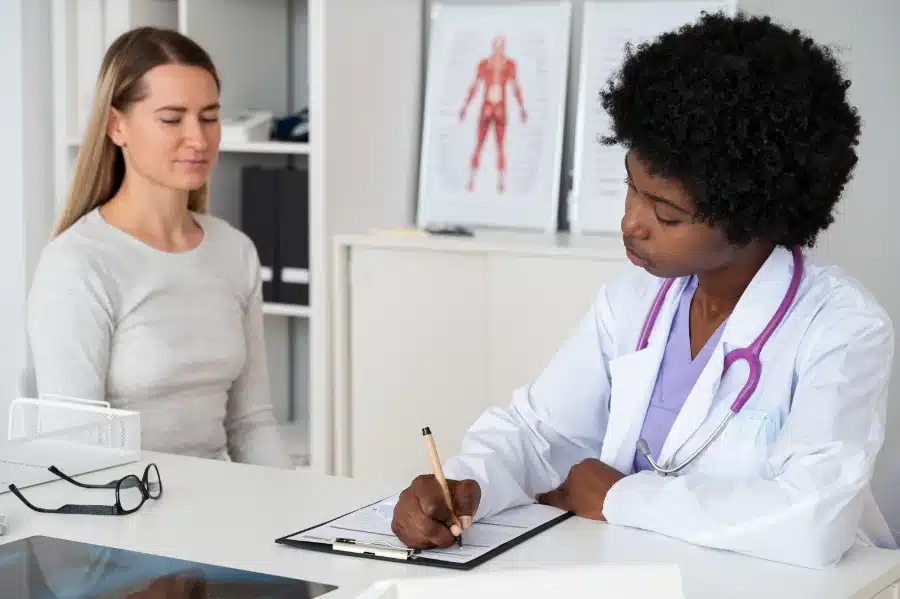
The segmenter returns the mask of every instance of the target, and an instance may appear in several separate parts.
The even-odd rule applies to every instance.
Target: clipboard
[[[324,537],[318,541],[304,540],[295,538],[322,528],[326,528],[335,523],[385,503],[391,498],[385,498],[322,523],[278,538],[274,542],[291,547],[340,555],[391,562],[467,571],[475,568],[573,516],[573,513],[542,506],[536,508],[549,513],[553,509],[552,516],[541,520],[539,524],[527,527],[504,542],[495,545],[469,559],[441,559],[432,556],[437,553],[446,552],[451,555],[458,551],[454,547],[437,550],[419,550],[405,547],[395,536],[382,542],[355,539],[352,530],[335,537]],[[505,526],[502,522],[511,515],[520,515],[523,511],[536,506],[520,506],[474,523],[463,535],[465,551],[465,539],[476,526],[489,527]]]

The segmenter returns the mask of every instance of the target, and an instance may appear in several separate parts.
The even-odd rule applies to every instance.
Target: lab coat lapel
[[[634,333],[625,343],[629,344],[620,356],[610,361],[611,387],[608,425],[601,453],[600,460],[622,472],[632,472],[636,445],[657,378],[657,374],[665,349],[674,315],[682,292],[688,279],[681,279],[674,282],[660,311],[646,348],[640,351],[634,351],[640,333],[656,293],[655,291],[640,316],[635,318]]]
[[[722,378],[725,356],[730,350],[750,346],[775,313],[788,288],[792,272],[792,253],[782,248],[776,248],[751,281],[729,317],[718,343],[678,415],[666,439],[657,461],[664,464],[678,451],[685,448],[685,455],[704,442],[706,437],[690,439],[707,418],[720,387],[727,381],[727,392],[721,399],[731,402],[745,382],[748,372],[744,364],[733,368]],[[731,384],[735,377],[741,379]]]
[[[681,448],[707,417],[717,390],[720,384],[724,361],[724,344],[720,341],[714,349],[674,422],[666,438],[657,461],[658,463],[665,464],[676,450]]]

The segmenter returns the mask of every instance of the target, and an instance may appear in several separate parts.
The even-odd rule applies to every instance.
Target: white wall
[[[0,102],[0,178],[3,182],[3,217],[0,221],[0,271],[4,280],[0,300],[0,428],[5,432],[9,401],[15,396],[20,372],[26,363],[25,308],[26,292],[36,259],[49,231],[48,225],[52,212],[53,157],[52,148],[50,44],[50,2],[30,0],[3,0],[0,4],[0,77],[4,87]]]
[[[0,2],[0,56],[5,57],[0,63],[0,81],[4,81],[7,93],[0,94],[0,114],[6,115],[0,122],[0,178],[4,183],[4,217],[0,222],[0,262],[4,281],[3,292],[0,296],[0,358],[0,419],[5,427],[9,398],[14,395],[18,371],[23,359],[24,333],[21,326],[24,307],[25,271],[23,228],[24,169],[22,152],[25,125],[23,121],[23,60],[22,11],[24,2]]]

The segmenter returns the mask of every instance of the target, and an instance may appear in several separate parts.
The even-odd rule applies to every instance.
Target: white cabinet
[[[621,251],[612,255],[538,255],[504,251],[492,251],[485,256],[488,267],[487,292],[490,320],[489,352],[491,363],[487,394],[491,404],[503,405],[509,401],[513,388],[528,384],[546,365],[565,338],[588,309],[604,281],[621,263]]]
[[[565,238],[482,236],[469,240],[377,234],[338,237],[337,244],[335,294],[335,461],[338,474],[395,480],[399,485],[430,467],[419,432],[424,425],[431,428],[443,459],[458,451],[465,431],[487,407],[507,405],[514,389],[534,379],[584,314],[605,280],[624,263],[619,240],[597,239],[592,247],[564,246]]]
[[[382,248],[371,248],[354,254],[350,267],[352,290],[350,297],[351,326],[349,330],[353,370],[350,380],[350,437],[353,441],[351,459],[354,472],[380,476],[429,466],[419,430],[430,425],[441,448],[451,450],[449,432],[462,429],[484,408],[483,385],[489,364],[488,353],[487,299],[482,292],[487,269],[480,256],[450,253],[413,252]]]

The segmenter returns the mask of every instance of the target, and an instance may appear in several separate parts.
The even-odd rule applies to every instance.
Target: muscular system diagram
[[[466,119],[466,111],[481,84],[484,90],[480,112],[478,118],[475,146],[471,159],[467,190],[473,192],[475,176],[479,166],[481,153],[489,131],[492,127],[496,141],[497,161],[497,192],[503,194],[505,187],[505,169],[506,165],[504,144],[507,124],[507,88],[511,85],[519,107],[522,124],[527,121],[527,115],[524,105],[521,87],[517,78],[516,62],[507,56],[505,50],[506,42],[504,36],[497,36],[492,42],[492,53],[479,62],[474,80],[470,86],[459,116],[461,122]]]

